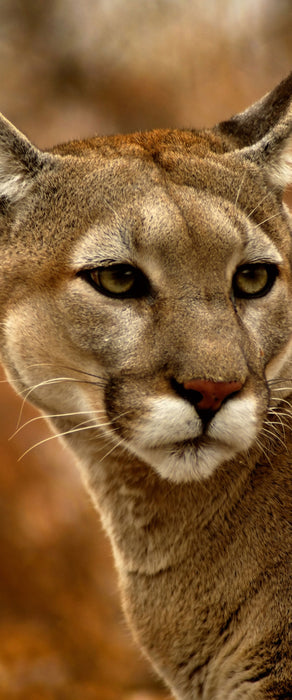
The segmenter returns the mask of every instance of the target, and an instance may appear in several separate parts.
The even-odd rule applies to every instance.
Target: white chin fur
[[[226,446],[219,445],[214,443],[214,446],[210,445],[197,448],[190,446],[173,447],[173,448],[142,450],[136,449],[131,444],[131,449],[150,466],[163,478],[176,483],[180,483],[194,481],[200,481],[209,477],[221,463],[227,461],[233,457],[235,452]]]
[[[232,399],[222,406],[211,422],[206,433],[207,441],[193,445],[188,441],[200,438],[202,431],[202,424],[193,407],[184,400],[177,398],[150,399],[148,405],[148,411],[134,432],[133,438],[128,444],[128,448],[140,458],[154,468],[161,477],[179,483],[205,479],[209,477],[219,465],[231,459],[237,454],[250,448],[255,439],[259,427],[257,418],[256,401],[252,396]]]

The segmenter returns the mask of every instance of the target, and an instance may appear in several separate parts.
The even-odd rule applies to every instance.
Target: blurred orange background
[[[90,135],[165,126],[190,127],[208,126],[243,109],[282,79],[292,69],[292,8],[290,0],[197,0],[78,0],[52,0],[48,3],[38,3],[33,0],[0,0],[1,111],[39,146],[48,147],[57,142]],[[54,439],[34,448],[21,459],[24,452],[50,435],[44,419],[33,420],[13,436],[17,428],[39,415],[9,389],[3,374],[0,401],[0,699],[48,700],[157,700],[167,695],[133,643],[122,617],[109,545],[78,475],[72,456]]]

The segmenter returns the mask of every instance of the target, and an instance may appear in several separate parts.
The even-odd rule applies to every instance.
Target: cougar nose
[[[194,403],[198,409],[206,410],[210,410],[215,413],[220,407],[224,399],[238,391],[242,388],[242,384],[239,382],[216,382],[198,379],[196,380],[192,380],[183,384],[184,388],[187,392],[196,392],[198,396]]]
[[[240,391],[243,385],[240,381],[218,382],[200,379],[195,379],[181,384],[176,384],[176,390],[182,397],[186,399],[195,407],[198,414],[205,423],[209,421],[220,408],[224,400],[234,394]]]

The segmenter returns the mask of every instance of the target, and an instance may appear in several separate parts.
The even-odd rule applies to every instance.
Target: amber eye
[[[273,285],[277,276],[278,272],[276,265],[269,263],[260,263],[256,264],[250,264],[239,267],[234,276],[233,281],[233,287],[235,296],[239,298],[255,298],[263,296],[269,292]]]
[[[141,271],[134,267],[124,264],[115,264],[105,267],[100,267],[83,272],[83,276],[99,291],[108,296],[125,298],[132,297],[140,297],[146,295],[148,290],[148,281]]]

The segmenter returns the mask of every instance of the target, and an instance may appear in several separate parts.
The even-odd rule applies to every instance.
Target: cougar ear
[[[0,198],[4,198],[13,202],[20,200],[26,193],[32,185],[34,177],[43,166],[46,161],[46,155],[49,159],[49,154],[43,153],[31,144],[29,140],[10,123],[5,117],[0,114]]]
[[[268,176],[273,186],[282,189],[292,182],[292,73],[277,86],[277,87],[245,111],[220,124],[215,128],[224,138],[227,151],[242,149],[242,153],[247,159],[252,160],[267,170]]]

